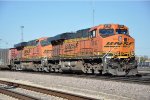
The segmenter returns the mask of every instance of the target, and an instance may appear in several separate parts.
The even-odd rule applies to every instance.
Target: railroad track
[[[21,100],[38,100],[38,98],[34,97],[24,94],[17,92],[12,91],[7,89],[1,88],[0,89],[0,93],[13,97]]]
[[[97,100],[97,99],[89,97],[87,97],[75,94],[67,93],[60,91],[52,90],[44,88],[31,85],[28,85],[20,83],[13,82],[2,80],[0,80],[0,84],[7,85],[7,87],[10,87],[20,88],[33,91],[49,95],[62,98],[68,100]],[[6,87],[2,88],[1,86],[0,91],[0,93],[11,96],[12,97],[23,100],[39,100],[38,98],[24,94],[17,92],[16,92],[9,90],[11,88],[6,88]]]

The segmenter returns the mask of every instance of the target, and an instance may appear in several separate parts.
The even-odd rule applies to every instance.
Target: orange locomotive
[[[38,40],[38,45],[36,45],[37,50],[39,50],[40,54],[35,55],[31,54],[28,55],[30,59],[31,60],[27,62],[27,58],[21,61],[22,65],[21,68],[23,68],[23,66],[33,66],[29,68],[31,68],[35,69],[37,71],[43,71],[52,72],[50,71],[59,72],[80,72],[87,73],[100,74],[109,73],[115,75],[135,75],[138,73],[137,70],[137,64],[135,59],[134,50],[134,40],[129,34],[128,28],[126,26],[117,24],[104,24],[102,25],[98,25],[98,26],[86,29],[80,30],[74,33],[63,33],[53,37],[45,38]],[[21,50],[25,52],[26,48],[30,48],[27,46],[23,46],[25,47]],[[26,58],[28,56],[24,55],[26,56],[22,56],[22,58]],[[12,67],[18,66],[17,64],[13,64],[16,65]],[[15,60],[14,63],[16,62]]]

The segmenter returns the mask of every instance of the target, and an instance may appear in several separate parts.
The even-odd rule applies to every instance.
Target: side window
[[[41,45],[40,41],[39,43],[38,41],[37,46]]]
[[[39,39],[38,41],[37,39],[34,43],[35,47],[36,46],[40,45]]]
[[[90,38],[92,38],[96,37],[96,30],[92,30],[94,31],[91,31],[90,36]]]

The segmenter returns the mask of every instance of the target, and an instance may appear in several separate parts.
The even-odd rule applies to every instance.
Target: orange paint
[[[22,53],[22,58],[25,59],[36,59],[48,57],[48,58],[57,57],[84,57],[95,56],[100,57],[106,54],[106,53],[110,53],[112,56],[125,57],[129,57],[132,55],[134,55],[134,39],[128,34],[128,29],[126,26],[117,24],[104,24],[93,27],[89,30],[89,37],[83,38],[77,38],[73,39],[65,40],[61,43],[57,45],[53,45],[50,43],[47,45],[41,45],[42,40],[47,41],[47,38],[40,38],[35,40],[36,43],[37,41],[37,44],[33,46],[27,46],[23,48]],[[109,35],[102,34],[102,32],[106,32],[101,30],[104,29],[113,30],[113,34],[109,34]],[[127,33],[125,34],[117,34],[121,31],[118,29],[125,30]],[[19,55],[21,52],[21,51],[17,51],[20,52],[20,53],[16,54]],[[93,32],[93,34],[90,33]]]

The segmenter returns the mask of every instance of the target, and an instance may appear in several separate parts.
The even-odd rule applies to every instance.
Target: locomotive
[[[90,28],[79,30],[75,32],[68,32],[56,35],[57,36],[51,37],[45,37],[33,40],[26,42],[22,42],[15,45],[14,44],[14,48],[10,48],[9,50],[10,60],[9,68],[13,70],[32,70],[36,71],[57,72],[70,72],[75,73],[98,74],[105,74],[109,73],[110,74],[119,76],[120,75],[135,75],[138,73],[137,68],[137,62],[135,59],[134,47],[135,45],[135,39],[130,36],[128,28],[124,25],[116,24],[100,24],[100,25]]]

